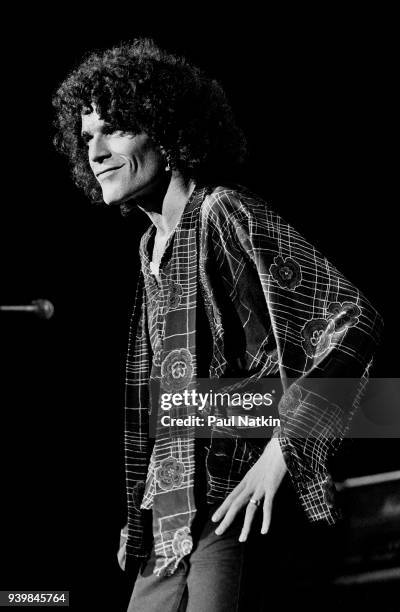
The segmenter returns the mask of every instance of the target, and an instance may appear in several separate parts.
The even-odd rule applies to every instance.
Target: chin
[[[114,188],[110,185],[104,185],[102,192],[103,199],[106,205],[120,205],[128,201],[132,201],[139,196],[143,190],[135,188],[135,189]]]
[[[126,194],[119,194],[113,193],[103,192],[103,199],[106,205],[115,205],[122,204],[125,200],[126,202],[127,198]]]

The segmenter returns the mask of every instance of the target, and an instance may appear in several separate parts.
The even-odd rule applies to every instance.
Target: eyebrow
[[[101,131],[108,130],[113,128],[113,126],[112,122],[108,121],[104,121],[103,125],[101,127]],[[93,133],[91,131],[83,130],[81,133],[81,137],[84,138],[89,138],[93,137]]]

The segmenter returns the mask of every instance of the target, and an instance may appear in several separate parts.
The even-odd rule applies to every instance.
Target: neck
[[[178,223],[184,208],[194,189],[195,185],[194,180],[185,181],[181,175],[173,173],[166,189],[153,193],[145,200],[141,200],[137,207],[146,213],[157,229],[157,233],[162,237],[167,237],[174,229]]]

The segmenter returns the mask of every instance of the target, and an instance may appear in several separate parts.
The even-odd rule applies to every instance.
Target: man
[[[343,437],[367,377],[382,320],[363,295],[314,248],[259,197],[227,182],[245,157],[244,141],[221,87],[187,61],[162,51],[151,40],[139,40],[88,57],[59,88],[54,101],[57,113],[57,146],[70,158],[76,183],[95,201],[103,200],[107,205],[120,205],[124,216],[141,209],[152,220],[140,243],[141,266],[131,322],[126,370],[126,422],[125,435],[128,524],[123,531],[119,558],[121,566],[137,577],[128,610],[234,610],[242,604],[251,557],[261,550],[271,523],[279,521],[272,512],[272,501],[288,523],[295,521],[295,502],[277,501],[288,470],[292,490],[310,523],[334,525],[339,516],[327,463]],[[280,424],[270,437],[245,438],[238,428],[216,423],[212,426],[211,439],[203,439],[194,425],[165,425],[159,398],[194,390],[198,379],[237,379],[242,384],[280,377],[284,393],[279,403]],[[337,404],[327,380],[344,375],[361,380],[341,406]],[[171,416],[194,417],[199,406],[186,406],[171,412]],[[307,384],[314,375],[319,381],[317,389]]]

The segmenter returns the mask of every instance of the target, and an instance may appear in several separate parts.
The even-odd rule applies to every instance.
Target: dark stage
[[[124,611],[131,583],[118,567],[116,553],[124,520],[123,421],[123,366],[129,314],[133,302],[138,261],[138,242],[149,221],[143,214],[122,218],[119,208],[95,207],[73,186],[64,160],[53,150],[51,97],[55,89],[86,52],[147,34],[172,50],[184,53],[222,82],[249,143],[251,157],[240,181],[262,195],[368,297],[385,320],[385,335],[370,376],[398,377],[397,224],[394,219],[396,197],[392,187],[394,168],[391,37],[372,15],[365,27],[340,17],[337,26],[323,18],[316,28],[272,17],[265,25],[255,15],[244,20],[238,14],[229,22],[187,17],[189,24],[182,26],[182,16],[154,24],[149,15],[140,19],[104,19],[101,24],[58,15],[47,27],[37,14],[13,21],[12,42],[4,43],[2,69],[2,138],[4,159],[0,216],[1,283],[1,304],[29,304],[33,299],[46,298],[54,304],[56,314],[48,321],[26,314],[0,312],[1,370],[1,560],[0,589],[70,590],[71,609]],[[400,470],[398,440],[348,440],[335,464],[337,480]]]

